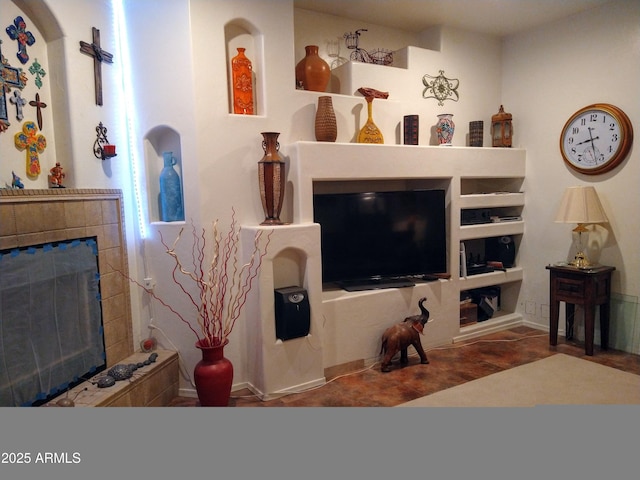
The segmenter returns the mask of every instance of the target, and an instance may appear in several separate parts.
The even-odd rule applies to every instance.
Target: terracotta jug
[[[324,92],[326,89],[330,80],[331,72],[329,64],[322,59],[318,54],[318,45],[309,45],[305,47],[306,55],[296,66],[295,71],[296,85],[300,85],[306,90]]]

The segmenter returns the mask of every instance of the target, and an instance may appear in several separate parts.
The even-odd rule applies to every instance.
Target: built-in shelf
[[[418,299],[424,296],[434,321],[428,324],[423,342],[427,348],[509,327],[522,322],[522,316],[517,312],[520,288],[524,274],[523,267],[508,268],[506,272],[497,271],[460,278],[459,242],[467,240],[474,242],[487,238],[511,235],[518,245],[525,229],[525,220],[460,226],[461,210],[480,208],[497,209],[500,213],[515,211],[519,216],[525,204],[525,195],[522,191],[525,169],[526,152],[522,149],[393,145],[377,145],[302,141],[285,147],[290,159],[288,178],[295,193],[290,200],[294,224],[313,223],[313,194],[317,192],[342,191],[362,191],[373,188],[439,188],[445,190],[447,199],[448,272],[454,274],[451,279],[417,283],[412,287],[350,292],[326,287],[309,291],[309,297],[321,298],[321,307],[324,367],[328,368],[361,360],[366,364],[375,362],[380,348],[380,336],[384,328],[417,312]],[[490,319],[467,326],[460,327],[460,294],[468,290],[493,286],[500,287],[500,308]],[[321,249],[308,255],[321,257]]]
[[[485,287],[500,284],[523,280],[523,269],[520,267],[515,267],[513,268],[509,268],[506,272],[498,271],[473,275],[469,275],[465,277],[460,278],[460,291]]]
[[[504,193],[479,194],[473,194],[461,195],[460,200],[460,208],[463,209],[484,208],[507,207],[515,207],[524,205],[524,193],[520,192],[512,193]]]
[[[506,222],[490,223],[474,225],[465,225],[460,227],[460,240],[465,240],[500,236],[507,235],[516,235],[524,233],[525,221],[508,221]]]
[[[506,312],[498,311],[491,319],[461,327],[458,335],[454,336],[452,340],[454,343],[464,341],[491,333],[498,331],[503,330],[519,325],[522,321],[523,318],[521,314],[513,312]]]

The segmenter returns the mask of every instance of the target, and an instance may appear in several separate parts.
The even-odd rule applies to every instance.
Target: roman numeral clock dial
[[[594,175],[604,173],[614,168],[622,162],[628,154],[633,140],[633,131],[630,120],[622,110],[610,104],[593,104],[580,109],[569,118],[562,130],[560,141],[560,150],[565,163],[574,170],[587,175]]]

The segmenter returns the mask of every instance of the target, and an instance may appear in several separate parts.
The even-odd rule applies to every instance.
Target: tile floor
[[[593,357],[585,356],[583,345],[560,337],[557,346],[550,346],[546,332],[522,326],[480,337],[463,343],[437,347],[426,352],[431,363],[422,366],[417,355],[410,356],[408,366],[401,368],[394,362],[392,372],[382,374],[379,363],[361,371],[329,379],[326,385],[305,392],[292,394],[268,401],[262,401],[246,390],[232,392],[230,407],[389,407],[488,375],[547,357],[557,353],[567,354],[640,375],[640,355],[613,350],[603,351],[596,346]],[[179,397],[171,401],[171,406],[198,406],[198,399]]]

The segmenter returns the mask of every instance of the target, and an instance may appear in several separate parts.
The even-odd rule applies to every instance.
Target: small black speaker
[[[514,266],[516,253],[515,243],[512,236],[503,236],[499,237],[494,237],[486,239],[485,246],[485,253],[486,261],[497,261],[501,262],[505,268],[510,268]]]
[[[275,298],[275,311],[276,337],[283,341],[308,335],[310,328],[310,307],[307,292],[304,288],[297,286],[291,286],[274,290]]]

